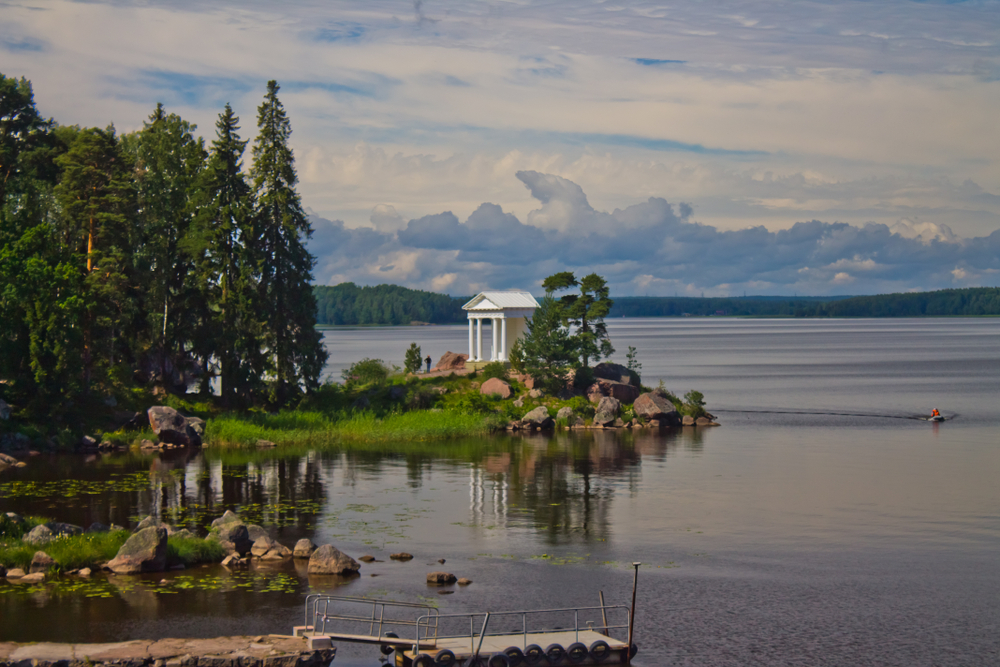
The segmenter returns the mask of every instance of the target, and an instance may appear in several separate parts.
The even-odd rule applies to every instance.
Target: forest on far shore
[[[799,297],[777,296],[716,297],[615,297],[609,317],[745,316],[750,317],[909,317],[1000,316],[1000,287],[982,287],[868,296]],[[405,325],[414,322],[438,324],[459,323],[466,319],[461,307],[471,296],[456,297],[392,285],[359,287],[351,282],[337,285],[315,287],[318,323],[329,325]]]

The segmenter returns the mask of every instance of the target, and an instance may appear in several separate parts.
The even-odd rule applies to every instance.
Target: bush
[[[191,565],[201,563],[221,562],[226,554],[226,550],[219,542],[212,540],[207,540],[196,537],[168,536],[167,549],[167,555],[168,563],[172,565],[177,564]]]
[[[382,385],[387,381],[390,369],[386,366],[382,360],[366,358],[353,364],[347,369],[343,371],[342,376],[348,383],[369,384]]]
[[[695,390],[691,390],[684,395],[684,413],[695,418],[703,417],[706,413],[704,395],[700,392]]]
[[[480,375],[483,381],[494,378],[508,381],[509,377],[507,369],[504,363],[499,361],[495,361],[487,364],[480,370]]]
[[[582,396],[574,396],[566,402],[567,406],[571,408],[577,414],[585,418],[593,418],[596,411],[595,407],[589,400]]]
[[[407,373],[416,373],[420,371],[423,362],[421,349],[414,341],[407,350],[405,355],[404,366]]]

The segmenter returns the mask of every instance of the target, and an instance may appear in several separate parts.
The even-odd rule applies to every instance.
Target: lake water
[[[320,590],[438,604],[443,613],[596,604],[599,589],[614,604],[629,601],[633,561],[640,561],[636,630],[639,665],[962,665],[1000,663],[1000,319],[882,320],[748,320],[691,318],[615,320],[608,326],[621,359],[630,344],[638,348],[645,384],[703,391],[721,428],[653,433],[577,432],[418,445],[404,454],[398,448],[249,453],[207,450],[190,455],[35,458],[29,467],[0,476],[0,509],[46,515],[85,525],[92,521],[125,523],[154,512],[173,522],[200,527],[229,508],[267,527],[288,546],[302,536],[334,544],[355,557],[367,552],[386,562],[365,564],[358,579],[310,579],[298,563],[231,575],[218,566],[140,577],[96,577],[92,583],[20,587],[0,582],[0,639],[102,641],[153,637],[285,632],[299,622],[304,594]],[[332,376],[366,355],[399,364],[412,341],[433,357],[467,348],[466,326],[340,329],[326,332]],[[425,585],[425,573],[439,568],[474,580],[472,586],[441,589]],[[334,664],[377,665],[377,651],[344,645]],[[918,420],[935,406],[951,418],[941,425]],[[387,560],[397,550],[416,555],[408,564]]]

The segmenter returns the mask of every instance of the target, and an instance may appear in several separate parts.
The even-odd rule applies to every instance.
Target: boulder
[[[186,420],[188,425],[201,440],[204,436],[205,427],[206,423],[205,420],[197,417],[187,417]]]
[[[405,552],[395,553],[390,555],[390,559],[404,561],[410,560],[414,557],[412,554]]]
[[[360,568],[360,564],[356,561],[331,545],[323,545],[313,552],[309,560],[308,569],[308,574],[329,574],[340,575],[356,573]]]
[[[572,408],[566,407],[562,407],[557,413],[556,419],[559,420],[565,419],[571,424],[575,415],[575,414]]]
[[[107,567],[117,574],[130,574],[161,571],[166,568],[167,544],[167,530],[158,526],[151,526],[131,535],[112,560],[108,563]]]
[[[637,416],[650,420],[657,420],[671,424],[680,424],[680,418],[673,403],[669,400],[656,392],[647,392],[639,396],[633,404],[633,410]]]
[[[251,551],[254,543],[250,540],[247,528],[242,522],[230,522],[214,527],[209,537],[223,543],[231,543],[233,550],[244,556]]]
[[[83,435],[78,442],[77,448],[82,451],[96,451],[98,447],[98,441],[91,436]]]
[[[148,409],[147,413],[151,428],[162,442],[172,444],[184,446],[201,446],[201,437],[188,423],[187,419],[174,409],[167,406],[153,406]]]
[[[251,524],[247,524],[246,527],[247,527],[249,539],[254,542],[261,537],[270,537],[266,530],[262,527],[258,525]]]
[[[292,550],[282,544],[275,542],[273,547],[261,557],[261,560],[279,560],[293,556]]]
[[[432,572],[427,574],[427,583],[432,584],[448,584],[456,582],[457,578],[454,574],[446,572]]]
[[[52,567],[57,565],[57,563],[53,558],[43,551],[37,551],[34,555],[30,564],[29,573],[46,572]]]
[[[7,454],[0,452],[0,467],[7,466],[15,466],[20,462],[16,458]]]
[[[539,406],[526,414],[522,417],[521,422],[524,425],[530,425],[535,426],[540,429],[545,428],[549,428],[553,425],[553,421],[548,412],[547,408],[543,406]]]
[[[50,530],[53,537],[81,535],[85,532],[82,527],[71,524],[59,522],[49,522],[44,525]]]
[[[307,538],[303,538],[298,541],[295,546],[293,552],[293,556],[296,558],[310,558],[312,554],[317,548],[313,542]]]
[[[171,532],[168,531],[168,538],[191,539],[195,539],[199,537],[196,534],[187,529],[181,529]]]
[[[480,388],[480,393],[484,395],[499,395],[501,399],[506,399],[511,397],[513,393],[509,383],[498,378],[490,378],[484,382]]]
[[[593,422],[596,425],[607,425],[613,423],[619,416],[621,405],[620,401],[612,397],[606,396],[601,398],[597,408]]]
[[[152,527],[159,525],[159,523],[151,516],[147,516],[138,523],[137,527],[133,530],[133,534],[134,533],[147,528]]]
[[[366,554],[359,557],[359,561],[367,563],[373,562],[376,560],[374,556]]]
[[[539,388],[532,388],[528,393],[528,397],[535,399],[542,397],[544,394],[543,390]]]
[[[18,579],[23,578],[26,574],[23,569],[19,568],[12,568],[6,572],[6,579]]]
[[[44,572],[34,572],[36,573],[31,573],[24,576],[19,579],[19,583],[25,583],[29,584],[34,583],[39,583],[45,580],[45,576],[46,576]]]
[[[258,557],[262,557],[276,545],[276,542],[269,537],[265,535],[260,537],[255,541],[253,543],[251,550],[252,555]]]
[[[640,377],[635,373],[626,367],[619,364],[608,362],[602,362],[593,367],[593,373],[595,378],[605,379],[620,383],[628,384],[636,388],[640,388]]]
[[[28,544],[37,545],[42,545],[47,543],[54,539],[53,531],[43,524],[35,526],[35,527],[25,535],[23,536],[22,540]]]
[[[228,509],[222,516],[212,521],[211,526],[213,529],[227,523],[243,523],[241,518],[235,513]]]
[[[682,426],[695,426],[695,418],[689,415],[682,416]]]
[[[468,354],[455,353],[448,351],[439,359],[432,371],[448,371],[461,370],[465,368],[465,364],[468,359]]]
[[[84,567],[77,571],[77,575],[84,578],[89,577],[91,576],[92,572],[90,568],[89,568]]]
[[[160,445],[151,441],[147,439],[143,439],[140,444],[140,449],[144,451],[151,451],[160,449]]]
[[[461,586],[465,586],[469,585],[474,582],[470,579],[462,577],[464,578],[458,578],[457,584]]]
[[[719,424],[706,417],[700,417],[696,420],[695,425],[700,427],[705,426],[718,426]]]

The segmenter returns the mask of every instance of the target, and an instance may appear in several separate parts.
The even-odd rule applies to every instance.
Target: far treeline
[[[412,289],[394,285],[384,285],[360,287],[348,282],[332,286],[315,286],[314,291],[317,304],[317,323],[328,325],[407,325],[414,322],[442,324],[460,322],[465,319],[465,314],[461,307],[468,299]]]
[[[940,291],[847,297],[816,297],[802,298],[780,297],[706,298],[664,297],[616,297],[609,317],[643,317],[698,316],[805,317],[927,317],[1000,315],[1000,287],[949,289]]]
[[[748,297],[616,297],[608,317],[748,316],[753,317],[911,317],[990,316],[1000,315],[1000,288],[985,287],[869,296],[799,297],[752,296]],[[352,283],[343,283],[335,286],[318,286],[314,288],[318,309],[317,322],[326,325],[404,325],[416,322],[443,324],[465,322],[465,314],[460,307],[472,297],[456,297],[390,285],[360,287]]]

